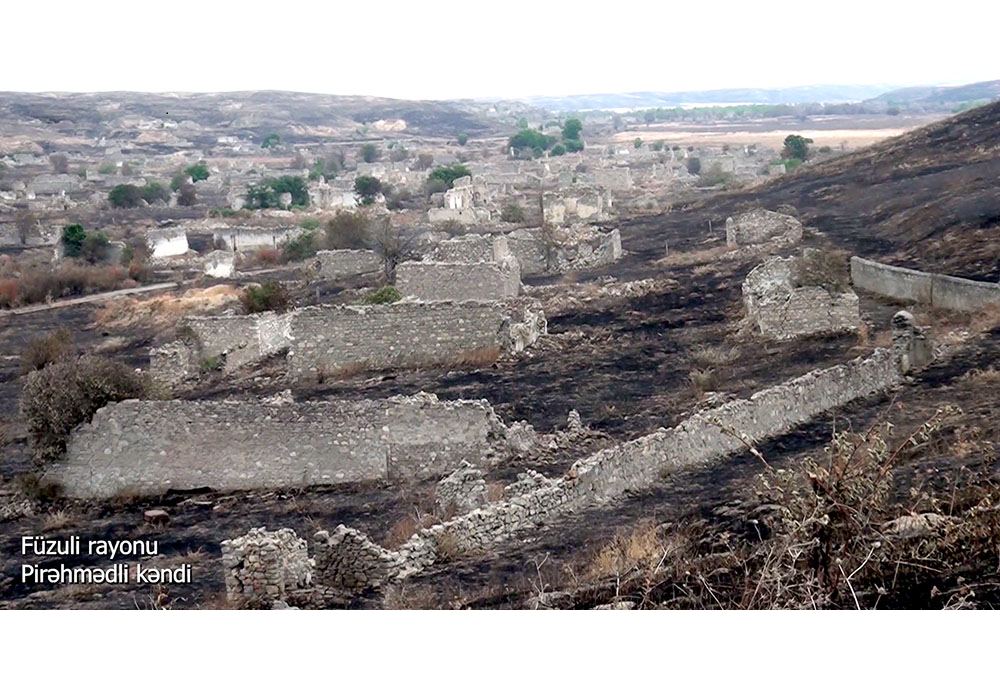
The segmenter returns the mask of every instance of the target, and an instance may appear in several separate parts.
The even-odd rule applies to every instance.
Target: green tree
[[[469,138],[468,134],[464,133],[459,133],[457,137],[457,141],[460,146],[465,146]]]
[[[209,179],[209,171],[204,161],[190,166],[185,169],[184,173],[192,178],[192,182],[196,182]]]
[[[366,163],[373,163],[379,158],[380,152],[376,145],[369,143],[364,144],[359,151],[359,157]]]
[[[638,137],[634,139],[633,144],[636,149],[640,149],[643,145],[643,141],[642,139]]]
[[[262,140],[261,147],[266,149],[278,146],[281,142],[279,134],[275,133],[270,133]]]
[[[797,159],[800,161],[805,161],[809,153],[809,145],[813,143],[812,139],[793,134],[786,137],[784,141],[784,145],[781,156],[786,159]]]
[[[550,153],[551,156],[560,156],[566,154],[566,148],[561,144],[556,144],[551,148]]]
[[[110,192],[108,198],[112,206],[116,208],[130,208],[139,207],[143,200],[143,190],[135,185],[127,184],[122,184],[114,187]]]
[[[572,140],[579,141],[582,128],[582,122],[578,119],[572,118],[567,120],[563,126],[562,133],[563,140]]]
[[[301,176],[280,176],[266,181],[266,184],[271,188],[275,195],[279,196],[284,193],[289,193],[292,198],[291,206],[308,206],[309,202],[308,187],[306,182]]]
[[[80,257],[83,243],[87,235],[82,225],[78,224],[72,224],[63,228],[61,240],[63,245],[64,254],[68,257]]]
[[[519,132],[510,138],[508,142],[508,147],[515,149],[529,148],[534,151],[543,152],[556,143],[556,139],[552,137],[530,129],[526,129]]]
[[[142,199],[149,203],[159,200],[161,201],[168,202],[170,198],[170,193],[166,186],[156,181],[147,183],[142,189]]]
[[[362,175],[355,178],[355,191],[361,198],[363,204],[368,205],[374,202],[375,197],[382,192],[383,186],[379,179],[372,176],[366,176]]]
[[[444,183],[449,189],[453,186],[456,179],[466,176],[471,176],[471,172],[464,164],[454,164],[447,166],[440,166],[434,169],[428,176],[428,181],[438,180]]]
[[[563,144],[567,152],[575,153],[584,150],[584,143],[579,140],[569,139],[565,139]]]

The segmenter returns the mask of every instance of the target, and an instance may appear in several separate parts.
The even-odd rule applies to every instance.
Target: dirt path
[[[0,311],[0,316],[11,315],[21,315],[61,308],[74,305],[96,302],[114,297],[151,292],[161,290],[178,288],[180,284],[176,282],[165,282],[140,287],[118,290],[51,302],[45,304],[33,305],[21,308]]]

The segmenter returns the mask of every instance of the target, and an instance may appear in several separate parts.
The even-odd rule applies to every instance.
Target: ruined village
[[[997,169],[1000,165],[1000,102],[957,112],[929,105],[748,119],[734,113],[564,112],[512,101],[425,102],[256,91],[248,94],[0,94],[0,363],[2,599],[15,607],[298,608],[701,608],[998,606],[994,546],[1000,526],[995,450],[999,437],[1000,284]],[[28,533],[55,538],[109,536],[160,541],[152,564],[190,568],[192,581],[135,586],[22,582],[17,540]],[[41,568],[98,562],[56,554],[31,559]]]

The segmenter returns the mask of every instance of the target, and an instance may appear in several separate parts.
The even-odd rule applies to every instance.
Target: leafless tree
[[[413,227],[404,228],[391,222],[390,218],[381,218],[371,225],[370,241],[372,250],[381,257],[386,284],[391,285],[395,283],[395,272],[398,264],[412,258],[414,253],[416,240],[419,232]]]
[[[49,157],[50,162],[55,173],[64,174],[68,173],[69,171],[68,157],[64,154],[54,154]]]

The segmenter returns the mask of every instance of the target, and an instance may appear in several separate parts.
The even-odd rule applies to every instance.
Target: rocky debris
[[[144,520],[148,523],[155,525],[164,525],[168,523],[170,519],[169,515],[164,509],[151,509],[144,512]]]
[[[316,543],[315,561],[317,582],[328,588],[344,591],[348,593],[359,592],[369,587],[379,587],[393,577],[399,564],[400,555],[396,552],[391,552],[372,542],[365,534],[341,524],[331,534],[323,529],[313,536]]]
[[[893,341],[893,348],[900,365],[900,370],[904,373],[927,366],[934,358],[934,346],[927,329],[916,325],[914,317],[910,312],[904,310],[896,313],[892,318]]]
[[[633,610],[635,607],[635,602],[623,600],[610,603],[599,605],[592,608],[594,610]]]
[[[911,514],[902,516],[887,523],[885,529],[887,535],[900,539],[908,539],[931,536],[937,534],[951,522],[953,518],[933,513],[924,513],[922,514]]]
[[[778,247],[796,244],[801,240],[803,228],[801,222],[791,215],[758,208],[726,219],[726,238],[728,247],[768,244]]]
[[[439,482],[437,486],[435,495],[437,504],[441,511],[456,514],[464,514],[479,507],[487,502],[487,486],[483,472],[464,459],[458,468]]]

